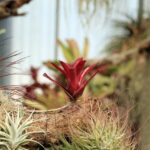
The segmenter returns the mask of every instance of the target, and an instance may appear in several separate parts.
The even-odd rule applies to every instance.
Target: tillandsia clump
[[[24,146],[28,144],[30,142],[34,142],[42,146],[41,144],[30,138],[28,137],[33,134],[31,133],[33,132],[27,132],[28,128],[30,128],[31,124],[35,121],[32,118],[32,112],[30,116],[25,119],[21,112],[19,108],[18,109],[17,114],[10,113],[6,112],[5,122],[4,120],[4,122],[0,124],[0,149],[5,150],[27,150]]]
[[[84,68],[86,61],[82,59],[84,58],[78,58],[76,61],[70,64],[66,63],[62,61],[60,61],[61,67],[52,62],[52,65],[58,70],[59,70],[66,79],[66,83],[64,86],[62,83],[51,78],[48,74],[44,73],[44,76],[63,89],[69,98],[71,102],[75,102],[83,93],[84,90],[86,86],[93,77],[99,72],[103,72],[105,69],[105,67],[100,68],[96,70],[95,69],[95,65],[92,65],[86,68]],[[85,78],[89,73],[93,72],[94,71],[90,77],[88,78],[90,79],[85,79]]]
[[[59,145],[54,145],[54,149],[65,150],[135,150],[136,148],[136,144],[135,139],[132,138],[132,134],[130,126],[128,120],[128,114],[124,113],[124,116],[120,115],[120,112],[115,111],[114,109],[110,110],[104,111],[98,106],[95,106],[100,110],[96,111],[96,110],[89,112],[86,113],[84,117],[80,122],[80,126],[76,124],[70,125],[70,130],[69,134],[61,136],[61,144]]]

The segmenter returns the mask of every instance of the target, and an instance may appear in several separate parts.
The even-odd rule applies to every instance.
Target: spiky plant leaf
[[[88,57],[89,49],[89,42],[87,38],[86,37],[84,41],[83,52],[83,58],[87,58]]]
[[[70,50],[70,48],[63,43],[59,40],[58,39],[58,44],[59,44],[62,50],[64,56],[67,61],[68,62],[72,62],[73,58],[73,56]]]
[[[70,49],[71,53],[74,58],[75,59],[81,57],[80,51],[78,45],[76,41],[72,39],[68,39],[67,41],[69,49]]]
[[[68,63],[72,63],[70,62],[74,61],[80,57],[82,57],[86,59],[88,55],[89,51],[89,43],[87,38],[85,38],[83,48],[82,50],[80,49],[78,44],[77,43],[74,39],[69,39],[67,40],[67,44],[63,43],[62,41],[58,40],[58,43],[62,51],[63,55]]]

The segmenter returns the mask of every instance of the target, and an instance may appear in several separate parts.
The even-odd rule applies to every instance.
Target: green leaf
[[[5,33],[7,31],[4,29],[0,29],[0,35]]]
[[[72,62],[73,58],[73,55],[72,55],[69,47],[65,46],[65,44],[64,44],[59,40],[58,39],[58,43],[60,46],[62,51],[65,58],[68,63]]]
[[[73,60],[75,60],[80,57],[81,57],[80,51],[78,45],[76,41],[72,39],[68,39],[67,42],[71,52],[72,56],[74,57]]]
[[[87,38],[85,38],[84,42],[83,53],[83,57],[86,58],[88,57],[89,49],[89,42]]]

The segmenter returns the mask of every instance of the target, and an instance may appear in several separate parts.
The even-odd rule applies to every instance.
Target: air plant
[[[9,68],[10,70],[13,66],[14,65],[19,63],[24,59],[22,58],[15,61],[11,61],[11,58],[13,58],[19,55],[21,53],[14,52],[12,53],[11,53],[8,55],[4,56],[0,56],[0,77],[4,77],[10,75],[11,75],[10,72]]]
[[[33,133],[31,132],[27,132],[27,130],[34,121],[33,122],[32,116],[32,112],[31,114],[27,119],[23,120],[23,115],[21,115],[21,111],[18,109],[16,117],[14,114],[6,112],[5,122],[1,123],[0,126],[0,148],[4,150],[27,150],[24,147],[27,143],[32,142],[38,143],[40,146],[41,144],[35,141],[28,137]]]
[[[74,102],[82,95],[85,88],[89,81],[99,72],[103,72],[105,69],[105,67],[103,67],[99,69],[95,70],[95,65],[92,65],[84,69],[84,66],[86,61],[82,58],[78,58],[76,61],[71,64],[66,63],[62,61],[60,61],[61,67],[57,65],[54,63],[52,63],[53,66],[63,74],[66,79],[66,83],[64,86],[62,83],[51,78],[48,74],[44,73],[44,76],[63,89],[69,98],[71,102]],[[94,71],[87,81],[85,78],[90,72],[92,72]]]
[[[14,75],[18,75],[21,73],[13,72],[12,73],[12,69],[17,67],[14,66],[17,64],[18,64],[23,61],[25,57],[23,58],[18,59],[14,60],[11,59],[13,59],[20,55],[20,53],[18,52],[12,52],[12,53],[5,55],[0,56],[0,79],[7,76]],[[19,86],[11,85],[0,85],[0,90],[10,90],[15,91],[19,94],[20,89],[21,90]]]
[[[131,139],[131,131],[126,118],[124,118],[124,121],[121,121],[122,118],[116,117],[109,115],[114,112],[109,112],[105,114],[99,110],[99,114],[97,114],[101,116],[97,116],[96,114],[92,114],[90,115],[90,119],[84,122],[84,118],[82,127],[80,126],[72,126],[70,129],[70,135],[66,137],[64,136],[63,135],[61,139],[62,145],[58,146],[57,149],[62,150],[93,150],[135,150],[136,145],[135,141]]]

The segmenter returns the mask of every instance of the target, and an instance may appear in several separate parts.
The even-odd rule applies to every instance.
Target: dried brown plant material
[[[114,102],[109,99],[105,98],[104,99],[94,98],[85,98],[87,99],[81,101],[77,101],[77,103],[70,105],[69,105],[63,109],[58,111],[57,110],[41,111],[28,110],[26,107],[20,109],[23,111],[25,120],[30,113],[33,112],[32,118],[34,121],[31,126],[28,130],[28,132],[34,132],[34,134],[30,135],[32,139],[37,141],[43,144],[53,143],[54,144],[58,142],[59,142],[60,138],[61,135],[65,135],[72,136],[73,133],[76,132],[76,127],[87,128],[89,128],[91,124],[94,119],[101,123],[102,123],[104,126],[107,122],[111,124],[112,121],[113,128],[116,125],[126,136],[130,138],[132,133],[131,133],[129,124],[128,123],[128,118],[125,110],[121,110],[121,111],[125,111],[120,113],[120,109],[118,108]],[[2,105],[1,106],[1,107],[5,107],[6,111],[12,111],[16,112],[17,108],[16,104],[8,103],[10,104],[6,103]],[[30,143],[29,146],[33,148],[35,146],[39,146],[36,144]],[[1,112],[0,117],[4,118],[4,113]],[[131,139],[126,139],[128,140],[123,142],[127,143],[126,142]],[[2,119],[0,118],[0,120],[4,120]]]
[[[7,95],[4,90],[0,90],[0,124],[3,120],[4,122],[5,114],[5,110],[8,112],[13,112],[15,109],[16,111],[18,106],[7,96]]]
[[[34,120],[39,120],[35,122],[29,130],[29,132],[33,132],[36,130],[40,131],[44,131],[43,134],[35,134],[33,135],[33,139],[40,142],[41,143],[53,143],[57,142],[62,134],[69,134],[70,132],[70,126],[75,125],[80,125],[82,124],[82,120],[90,118],[89,117],[89,115],[91,112],[97,115],[98,111],[102,111],[107,112],[107,109],[111,110],[115,113],[117,111],[116,106],[115,104],[110,102],[112,104],[110,105],[105,104],[105,100],[107,99],[98,99],[90,98],[84,101],[79,101],[78,103],[70,105],[61,111],[50,111],[36,111],[33,115]],[[26,114],[27,112],[31,113],[31,111],[25,110]]]
[[[18,9],[25,4],[29,3],[31,0],[4,0],[0,2],[0,19],[6,18],[12,16],[18,16],[25,15],[25,13],[20,13],[19,14]]]

